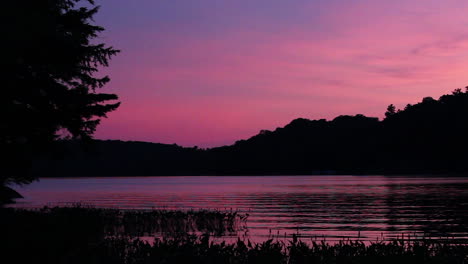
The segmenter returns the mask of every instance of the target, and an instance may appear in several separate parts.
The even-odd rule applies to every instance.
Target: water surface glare
[[[167,209],[205,209],[238,210],[244,213],[249,213],[247,235],[251,238],[265,238],[271,235],[290,236],[297,232],[306,237],[324,237],[328,240],[336,240],[344,237],[369,239],[373,240],[382,236],[387,238],[400,237],[402,233],[433,238],[468,238],[468,177],[338,176],[187,176],[185,177],[119,177],[97,178],[45,178],[32,184],[21,187],[14,187],[26,198],[18,201],[15,207],[36,207],[62,205],[73,203],[81,203],[107,208],[138,209],[162,208]]]

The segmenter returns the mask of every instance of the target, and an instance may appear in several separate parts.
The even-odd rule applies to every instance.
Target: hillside
[[[393,106],[389,106],[384,120],[358,114],[353,116],[339,116],[332,120],[310,120],[302,118],[296,119],[284,127],[271,131],[263,130],[258,134],[246,140],[237,141],[234,145],[209,149],[185,148],[175,145],[135,142],[109,141],[95,141],[90,145],[82,145],[77,142],[66,141],[57,143],[57,149],[53,155],[36,160],[34,173],[43,176],[134,176],[157,175],[257,175],[334,173],[341,174],[407,173],[459,173],[468,172],[468,153],[468,91],[457,89],[451,94],[441,96],[438,100],[428,97],[414,105],[407,105],[404,109],[396,110]]]

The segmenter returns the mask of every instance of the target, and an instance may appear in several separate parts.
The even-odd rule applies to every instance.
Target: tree
[[[422,103],[435,103],[436,101],[434,98],[430,97],[424,97],[422,101]],[[461,90],[460,91],[462,94]]]
[[[2,93],[0,100],[1,121],[0,126],[0,152],[4,158],[0,180],[0,185],[8,182],[27,183],[35,178],[26,174],[31,155],[38,150],[47,149],[53,141],[64,135],[77,139],[90,139],[100,121],[107,113],[116,109],[120,103],[107,101],[119,99],[115,94],[98,93],[97,89],[101,88],[110,80],[108,76],[96,77],[99,68],[108,66],[108,60],[120,51],[101,43],[97,43],[95,39],[104,29],[93,24],[93,17],[100,8],[91,0],[82,3],[78,0],[15,0],[2,3],[2,16],[5,20],[3,24],[2,39],[3,48],[1,81]]]
[[[396,112],[396,107],[392,104],[390,104],[387,108],[387,110],[385,114],[385,115],[387,118],[395,114]]]

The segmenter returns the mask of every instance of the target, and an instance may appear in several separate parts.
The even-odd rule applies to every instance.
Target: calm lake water
[[[374,239],[383,236],[387,239],[409,233],[413,236],[464,238],[468,238],[468,177],[397,177],[375,176],[259,176],[207,177],[190,176],[188,177],[68,178],[44,179],[23,187],[14,187],[26,198],[18,201],[15,207],[36,207],[62,205],[73,203],[91,204],[97,207],[132,209],[164,208],[169,209],[234,209],[249,214],[247,236],[251,238],[266,238],[271,235],[288,236],[298,232],[305,237],[324,237],[328,240],[335,240],[344,237]]]

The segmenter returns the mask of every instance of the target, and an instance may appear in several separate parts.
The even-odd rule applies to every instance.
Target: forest
[[[98,140],[83,142],[75,140],[58,140],[50,151],[35,158],[32,171],[35,177],[74,176],[133,176],[184,175],[231,175],[344,174],[460,174],[468,171],[467,154],[468,140],[466,136],[468,131],[468,88],[456,90],[437,99],[429,97],[423,98],[421,102],[398,109],[393,105],[388,106],[384,120],[359,114],[338,116],[332,120],[312,120],[301,118],[295,119],[285,126],[271,131],[263,130],[258,134],[246,140],[240,140],[232,145],[206,149],[181,147],[175,144],[171,145],[142,142],[108,140],[104,141]]]

